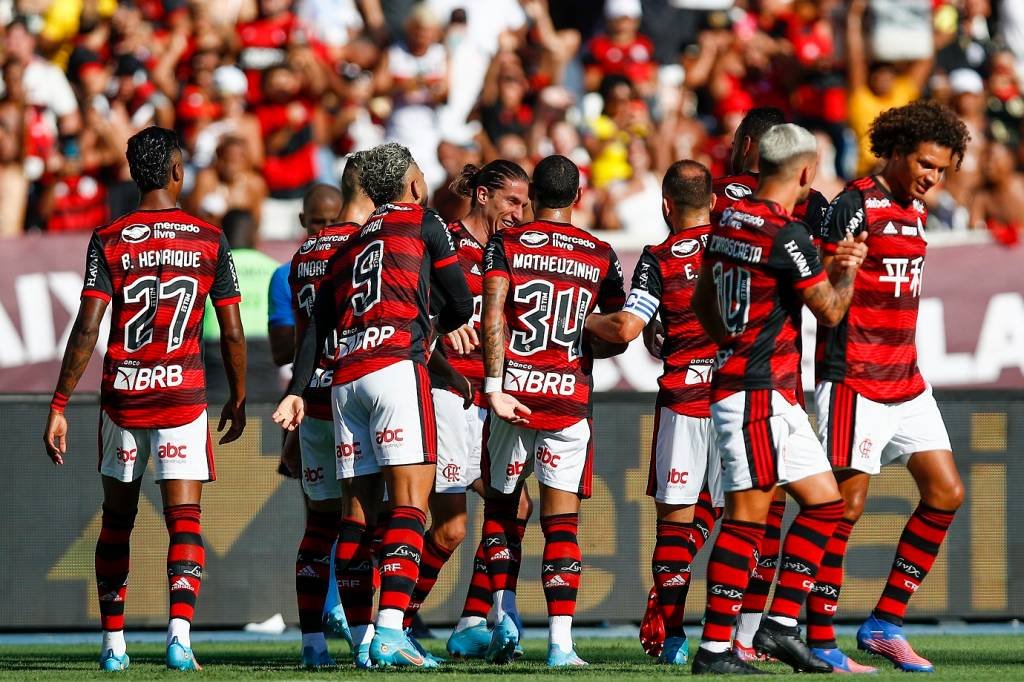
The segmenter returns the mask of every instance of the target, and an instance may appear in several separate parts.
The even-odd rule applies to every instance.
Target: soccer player
[[[848,308],[857,269],[866,247],[848,238],[839,244],[827,277],[805,226],[792,218],[792,208],[809,193],[817,162],[815,137],[801,127],[785,124],[772,127],[760,140],[760,179],[754,194],[735,203],[712,229],[693,300],[694,313],[719,348],[711,389],[711,413],[723,466],[723,486],[726,493],[726,516],[711,556],[707,573],[708,597],[703,638],[693,662],[693,673],[758,673],[757,669],[740,659],[730,648],[731,633],[750,577],[776,486],[782,486],[801,506],[785,540],[775,597],[753,641],[755,649],[803,671],[831,672],[832,667],[814,656],[800,637],[797,619],[827,543],[842,515],[842,501],[823,450],[797,400],[799,309],[805,303],[823,326],[836,325]]]
[[[293,381],[274,415],[275,421],[291,431],[305,418],[302,396],[332,330],[337,333],[332,395],[338,477],[344,481],[345,508],[338,548],[338,571],[343,573],[356,552],[373,539],[366,522],[374,523],[381,498],[380,481],[385,481],[392,510],[380,554],[382,578],[377,619],[373,629],[351,622],[359,665],[436,666],[409,642],[401,626],[419,572],[428,499],[434,480],[437,443],[435,419],[427,369],[427,341],[432,333],[429,313],[432,282],[446,302],[436,317],[437,330],[445,334],[465,324],[472,316],[472,300],[448,229],[435,212],[425,208],[427,192],[423,175],[407,149],[391,142],[366,151],[359,181],[377,209],[332,261],[331,270],[320,286],[313,316],[298,348]],[[349,607],[345,592],[341,600]]]
[[[469,323],[439,340],[429,362],[438,433],[438,457],[433,494],[430,498],[431,527],[426,534],[419,578],[406,617],[407,629],[435,583],[441,569],[466,536],[466,489],[484,492],[480,476],[480,457],[485,410],[482,396],[483,362],[479,342],[480,311],[482,303],[483,253],[489,237],[502,229],[520,224],[527,207],[529,176],[514,162],[498,159],[480,168],[468,164],[451,188],[458,194],[470,198],[470,212],[466,217],[449,225],[466,281],[474,298],[474,313]],[[461,658],[482,658],[491,637],[485,621],[491,602],[490,582],[483,560],[483,545],[481,541],[463,613],[447,645],[448,653]],[[530,511],[528,498],[524,488],[520,505],[520,527],[524,530]]]
[[[529,190],[536,220],[495,234],[486,246],[482,323],[485,373],[484,389],[490,409],[485,428],[482,476],[488,488],[483,521],[486,559],[491,578],[496,622],[485,658],[493,663],[510,661],[521,634],[509,612],[519,565],[513,562],[510,544],[515,536],[520,489],[534,470],[540,487],[541,525],[545,541],[541,576],[549,618],[549,666],[587,665],[574,651],[571,628],[583,560],[577,540],[580,500],[591,495],[593,445],[590,418],[591,365],[596,351],[621,352],[625,346],[596,349],[584,337],[585,318],[597,305],[603,313],[620,309],[624,301],[621,270],[612,247],[571,224],[572,208],[580,196],[578,167],[564,156],[552,155],[537,164]]]
[[[62,465],[68,448],[68,424],[63,412],[92,355],[105,309],[112,304],[112,320],[103,364],[99,448],[104,499],[101,530],[96,548],[95,564],[102,629],[100,668],[106,671],[124,670],[129,664],[124,635],[124,616],[129,566],[129,541],[136,516],[142,476],[151,459],[161,492],[170,540],[167,557],[170,615],[167,634],[166,666],[180,670],[199,670],[190,644],[190,627],[202,581],[204,554],[200,520],[202,483],[216,479],[209,431],[201,343],[205,298],[212,298],[221,331],[221,346],[230,392],[218,425],[222,444],[236,440],[244,430],[246,352],[238,305],[240,295],[229,248],[220,229],[176,208],[185,173],[178,137],[173,131],[151,126],[131,137],[126,150],[130,173],[142,196],[139,209],[95,230],[89,245],[81,306],[70,335],[44,434],[46,450],[55,464]]]
[[[656,405],[654,434],[647,493],[654,498],[658,518],[656,544],[651,565],[660,610],[667,635],[658,662],[684,666],[688,659],[688,645],[682,622],[690,580],[690,567],[703,533],[694,525],[696,506],[706,483],[709,489],[712,509],[725,505],[721,485],[721,464],[710,419],[709,388],[716,346],[707,336],[691,310],[691,300],[710,230],[710,212],[715,202],[710,171],[695,161],[677,161],[667,171],[662,184],[662,211],[671,234],[659,245],[645,247],[636,267],[624,310],[607,315],[593,314],[587,318],[586,331],[611,343],[630,343],[660,314],[665,333],[661,353],[665,364]]]
[[[845,505],[842,523],[829,543],[817,587],[808,602],[808,638],[818,655],[841,667],[848,658],[837,648],[832,623],[843,578],[842,563],[851,529],[862,514],[870,480],[883,465],[896,462],[906,465],[922,497],[901,535],[888,581],[872,614],[857,633],[858,647],[885,657],[904,671],[932,671],[932,665],[913,651],[902,632],[903,619],[910,597],[919,587],[933,563],[955,513],[963,501],[963,485],[957,471],[946,431],[931,390],[918,369],[915,336],[926,249],[924,226],[927,217],[924,197],[954,161],[960,166],[969,136],[966,126],[948,108],[932,102],[917,102],[882,113],[873,123],[870,132],[872,152],[886,162],[880,174],[855,180],[834,200],[830,208],[824,247],[826,265],[848,234],[866,236],[870,254],[858,276],[851,308],[839,325],[818,334],[816,396],[819,434],[836,474]]]
[[[711,218],[712,224],[717,225],[723,212],[739,200],[750,195],[757,186],[759,174],[759,141],[772,126],[786,123],[782,110],[772,107],[753,108],[747,113],[734,134],[730,164],[733,174],[716,179],[713,186],[716,199]],[[781,528],[785,512],[786,492],[779,488],[770,508],[764,537],[758,549],[758,560],[751,577],[738,618],[734,640],[734,651],[745,660],[754,660],[758,658],[753,649],[753,638],[759,626],[777,570],[781,541]],[[798,201],[791,215],[808,227],[813,241],[818,244],[824,229],[824,219],[829,203],[822,194],[812,188],[805,199]],[[804,393],[800,373],[795,376],[798,402],[804,406]],[[798,348],[802,355],[802,338],[797,338]]]
[[[301,480],[306,507],[306,524],[296,560],[296,590],[302,642],[302,663],[307,667],[333,666],[324,634],[324,622],[344,637],[352,639],[340,604],[324,614],[325,604],[334,581],[332,564],[342,513],[341,487],[336,475],[335,450],[330,390],[333,370],[333,347],[326,349],[303,396],[307,415],[298,428]],[[329,185],[318,185],[305,197],[303,218],[318,218],[318,208],[338,206],[331,221],[301,245],[291,261],[289,277],[297,338],[303,335],[313,311],[319,284],[326,275],[332,257],[361,227],[373,209],[373,204],[358,185],[362,156],[357,152],[348,158],[341,180],[341,192]]]

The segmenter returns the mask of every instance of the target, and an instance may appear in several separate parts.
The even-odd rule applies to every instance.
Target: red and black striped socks
[[[478,625],[486,621],[486,616],[491,607],[491,600],[492,594],[490,578],[488,572],[483,540],[481,540],[473,557],[473,569],[462,613],[456,631]]]
[[[885,587],[874,612],[875,617],[902,626],[909,599],[919,587],[932,566],[956,512],[939,510],[920,502],[907,523],[898,544],[893,564]]]
[[[518,535],[517,500],[499,499],[486,499],[484,505],[483,539],[485,559],[492,589],[492,602],[495,608],[496,618],[500,619],[505,611],[512,610],[517,587],[521,558],[521,545],[517,540]]]
[[[842,500],[838,499],[831,502],[803,507],[790,525],[783,545],[777,583],[768,616],[787,626],[795,626],[808,593],[813,585],[826,547],[842,517],[845,508]]]
[[[691,563],[695,554],[695,544],[694,535],[700,533],[694,529],[694,523],[680,523],[663,520],[657,520],[656,543],[652,559],[652,571],[666,633],[669,636],[681,635],[686,602],[691,576]]]
[[[695,531],[693,535],[694,545],[694,557],[698,554],[712,533],[716,522],[720,519],[724,511],[722,507],[714,507],[712,498],[708,488],[703,488],[694,507],[693,527]]]
[[[183,504],[166,507],[164,511],[165,520],[169,534],[169,544],[167,558],[167,568],[170,602],[170,618],[168,638],[176,637],[183,646],[190,647],[189,626],[192,622],[201,585],[205,556],[203,541],[201,534],[201,508],[199,504]]]
[[[419,576],[411,596],[409,607],[406,612],[403,623],[403,629],[410,627],[416,614],[422,606],[438,579],[440,571],[451,556],[454,550],[445,548],[436,542],[432,532],[425,535],[422,556],[419,568]]]
[[[104,507],[102,514],[102,524],[95,550],[95,571],[102,631],[116,632],[124,630],[124,612],[130,561],[130,539],[137,512],[119,513]],[[119,640],[121,650],[113,652],[120,656],[124,653],[122,636]]]
[[[335,541],[338,537],[340,514],[336,513],[307,510],[305,530],[297,552],[295,582],[300,629],[303,635],[323,633],[322,616],[324,605],[333,577],[330,573],[330,564],[331,552]]]
[[[367,528],[366,524],[353,518],[346,518],[341,521],[335,559],[335,569],[340,598],[356,644],[362,641],[362,636],[372,622],[376,571],[373,564],[372,551],[374,532]]]
[[[423,549],[426,515],[424,511],[411,506],[395,506],[392,511],[389,525],[383,537],[380,557],[381,585],[377,623],[379,628],[400,630],[419,574],[419,566]]]
[[[578,542],[579,513],[567,513],[540,517],[540,521],[545,543],[542,559],[541,580],[549,618],[549,643],[557,646],[566,653],[573,648],[571,629],[582,571],[582,556]]]
[[[707,571],[707,602],[701,647],[720,653],[728,649],[735,623],[757,554],[757,549],[765,531],[765,525],[727,519],[721,526],[721,531],[713,548]]]
[[[843,580],[843,564],[848,542],[855,522],[845,518],[839,522],[832,537],[828,542],[816,578],[816,583],[807,598],[807,639],[810,646],[818,648],[837,648],[833,623]]]
[[[760,624],[777,571],[781,541],[781,528],[785,511],[785,501],[773,500],[770,505],[764,534],[758,550],[758,560],[754,565],[748,587],[745,593],[738,620],[735,637],[740,644],[748,648],[752,647],[753,638]]]

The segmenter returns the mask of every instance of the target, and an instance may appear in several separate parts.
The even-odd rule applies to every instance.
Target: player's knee
[[[940,486],[930,486],[926,489],[922,490],[922,501],[929,506],[938,509],[945,511],[956,511],[963,503],[965,494],[963,484],[958,480],[953,483]]]
[[[465,538],[467,533],[467,528],[465,515],[450,520],[443,524],[434,528],[432,534],[435,542],[449,550],[454,550],[461,545]]]
[[[533,507],[533,502],[524,488],[519,500],[517,515],[518,519],[527,519],[532,515]]]
[[[844,497],[844,518],[850,521],[855,522],[859,520],[863,513],[866,500],[866,492],[858,491],[853,491],[847,493]]]

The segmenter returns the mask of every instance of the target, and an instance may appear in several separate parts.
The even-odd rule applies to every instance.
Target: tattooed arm
[[[531,413],[530,409],[502,390],[502,379],[504,375],[505,331],[504,305],[509,286],[509,279],[501,276],[492,276],[484,278],[483,289],[483,306],[481,322],[485,376],[484,390],[491,408],[498,417],[514,424],[525,424],[529,421],[524,417]]]
[[[100,325],[108,304],[107,299],[90,296],[83,296],[80,308],[69,337],[54,395],[44,435],[44,442],[48,456],[57,465],[63,464],[63,456],[67,451],[67,437],[68,427],[64,412],[64,407],[73,392],[86,369],[98,339]]]
[[[230,392],[229,398],[223,407],[217,431],[223,431],[230,422],[230,427],[219,440],[220,444],[230,443],[241,436],[246,424],[245,406],[246,396],[246,374],[247,364],[246,343],[242,326],[238,303],[214,307],[221,332],[220,345]]]

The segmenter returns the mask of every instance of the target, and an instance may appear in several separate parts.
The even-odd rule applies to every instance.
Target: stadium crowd
[[[138,199],[123,156],[127,138],[150,124],[172,127],[187,146],[184,208],[216,223],[235,208],[252,212],[261,239],[297,239],[300,197],[319,179],[336,183],[345,155],[392,138],[409,147],[424,170],[434,205],[447,220],[464,215],[467,202],[447,187],[465,164],[508,158],[530,171],[537,160],[555,152],[568,156],[583,169],[586,190],[575,214],[580,225],[627,234],[638,245],[662,238],[664,228],[658,209],[659,179],[674,160],[688,157],[705,163],[716,177],[725,173],[730,141],[740,119],[752,106],[776,106],[816,133],[822,152],[817,187],[829,198],[876,162],[866,141],[868,125],[879,112],[925,95],[949,104],[968,124],[973,138],[962,167],[930,194],[929,228],[955,230],[987,229],[1005,243],[1018,240],[1024,192],[1021,124],[1024,119],[1024,3],[1011,0],[606,0],[8,0],[0,3],[3,90],[0,105],[0,235],[91,229],[134,208]]]

